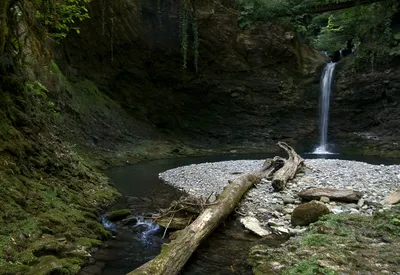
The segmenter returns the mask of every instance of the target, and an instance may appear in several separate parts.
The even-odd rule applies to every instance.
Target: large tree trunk
[[[266,161],[263,168],[257,171],[251,172],[236,179],[226,186],[223,191],[218,197],[215,203],[204,210],[200,216],[192,223],[184,229],[180,231],[177,238],[170,243],[163,245],[161,253],[157,257],[141,266],[128,274],[129,275],[141,274],[158,275],[162,275],[166,274],[171,275],[178,274],[192,254],[200,244],[235,208],[241,199],[252,186],[260,181],[261,177],[271,177],[273,173],[282,169],[287,165],[287,162],[283,163],[283,158],[276,157],[270,161]],[[288,144],[279,143],[277,145],[290,151],[289,148],[294,151]]]
[[[170,243],[163,246],[161,252],[157,257],[131,272],[127,275],[142,274],[160,275],[165,274],[172,275],[177,274],[182,268],[201,242],[206,237],[232,212],[243,196],[254,184],[258,183],[264,174],[268,174],[268,170],[262,170],[244,175],[235,180],[225,187],[224,191],[219,195],[215,205],[209,207],[191,224],[180,232],[179,236]]]

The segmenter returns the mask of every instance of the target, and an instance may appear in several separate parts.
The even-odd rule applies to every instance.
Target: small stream
[[[103,224],[115,234],[108,240],[100,250],[94,253],[89,265],[83,268],[79,274],[84,275],[124,275],[153,258],[159,253],[163,243],[169,242],[168,238],[162,239],[164,229],[153,223],[150,218],[152,214],[158,213],[160,208],[168,207],[171,201],[180,197],[184,194],[173,187],[164,184],[157,178],[160,172],[180,166],[198,163],[240,159],[263,159],[274,156],[263,154],[253,154],[249,155],[231,155],[153,160],[129,166],[111,168],[107,173],[123,196],[110,210],[128,208],[134,213],[134,219],[124,224],[120,223],[111,223],[103,218]],[[260,242],[258,238],[245,231],[239,223],[236,214],[233,214],[202,244],[190,259],[180,274],[252,274],[251,269],[246,262],[249,248]],[[375,164],[391,164],[400,161],[368,157],[360,157],[336,155],[320,155],[304,154],[303,158],[334,158],[358,160]],[[286,240],[275,236],[261,241],[275,247]]]

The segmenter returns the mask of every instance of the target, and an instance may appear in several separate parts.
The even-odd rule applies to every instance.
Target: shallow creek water
[[[164,229],[151,222],[150,216],[158,212],[160,208],[168,207],[171,201],[180,197],[183,193],[168,185],[163,184],[157,177],[160,172],[180,166],[199,163],[239,159],[264,159],[273,155],[259,154],[261,155],[234,155],[199,157],[153,160],[129,166],[111,168],[107,173],[123,196],[112,209],[130,208],[137,219],[127,224],[113,223],[103,220],[103,224],[114,233],[114,237],[107,241],[99,251],[92,253],[93,257],[87,266],[81,270],[80,275],[123,275],[155,257],[159,253],[162,244],[169,241],[167,237],[162,239]],[[280,245],[285,240],[276,236],[261,240],[244,230],[238,222],[237,216],[233,214],[203,243],[190,259],[180,274],[252,274],[246,260],[249,248],[261,242],[274,246]],[[312,155],[304,154],[303,158],[334,158],[358,160],[376,164],[386,164],[400,162],[386,159],[333,155]]]

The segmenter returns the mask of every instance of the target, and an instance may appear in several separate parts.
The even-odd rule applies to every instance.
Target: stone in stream
[[[291,222],[293,226],[299,226],[297,225],[304,226],[308,225],[311,223],[318,221],[319,218],[324,215],[330,213],[330,211],[328,207],[324,204],[320,202],[316,201],[312,201],[307,203],[302,204],[295,208],[291,216]]]
[[[127,209],[121,209],[119,210],[114,211],[106,213],[106,217],[109,221],[113,222],[121,220],[125,218],[131,214],[131,210]]]
[[[124,219],[121,222],[122,225],[127,225],[136,224],[138,220],[137,217],[128,217]]]
[[[321,202],[325,203],[329,203],[330,201],[329,197],[324,196],[323,195],[320,199]]]
[[[310,188],[302,191],[298,194],[298,196],[307,201],[314,200],[320,200],[322,196],[323,197],[328,197],[330,200],[346,202],[358,202],[358,200],[362,197],[361,193],[357,191],[344,189],[324,188]]]
[[[391,205],[396,204],[400,202],[400,189],[396,191],[387,196],[384,200],[381,201],[381,204],[386,205]]]
[[[256,218],[248,216],[241,218],[240,221],[244,226],[245,228],[259,236],[262,237],[266,236],[271,234],[271,232],[261,227],[260,223],[259,222]]]

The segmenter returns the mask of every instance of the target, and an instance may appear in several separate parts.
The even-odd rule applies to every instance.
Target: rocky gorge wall
[[[144,139],[172,140],[198,147],[235,148],[258,148],[262,150],[270,150],[277,140],[285,140],[293,143],[310,138],[317,140],[319,81],[319,73],[326,61],[321,54],[300,43],[290,29],[271,23],[262,23],[245,30],[237,28],[237,11],[215,4],[198,4],[199,57],[198,74],[194,70],[192,44],[189,45],[187,70],[182,69],[182,57],[180,45],[179,7],[166,4],[157,5],[158,1],[137,1],[120,0],[112,2],[96,1],[91,4],[91,19],[84,22],[80,35],[71,35],[62,43],[62,51],[58,52],[57,61],[63,73],[74,83],[86,79],[95,84],[102,95],[123,108],[126,123],[118,124],[119,135],[114,135],[115,117],[97,116],[96,123],[81,114],[81,123],[74,123],[79,130],[75,136],[80,136],[86,144],[94,139],[98,140],[98,145],[107,147],[113,139],[129,134]],[[106,125],[107,133],[92,134],[99,131],[99,124]],[[59,107],[67,114],[71,113],[64,97],[65,106]],[[69,116],[66,123],[73,121],[77,117]],[[75,96],[82,96],[82,91],[76,91]]]
[[[369,67],[361,71],[354,72],[352,64],[354,58],[351,57],[339,63],[335,79],[336,83],[336,89],[332,96],[332,103],[330,117],[330,135],[335,143],[338,144],[338,149],[348,153],[353,153],[369,155],[400,156],[400,148],[398,140],[400,125],[400,107],[399,109],[400,96],[399,92],[400,84],[398,76],[398,72],[400,64],[398,58],[393,59],[390,63],[383,66]]]

